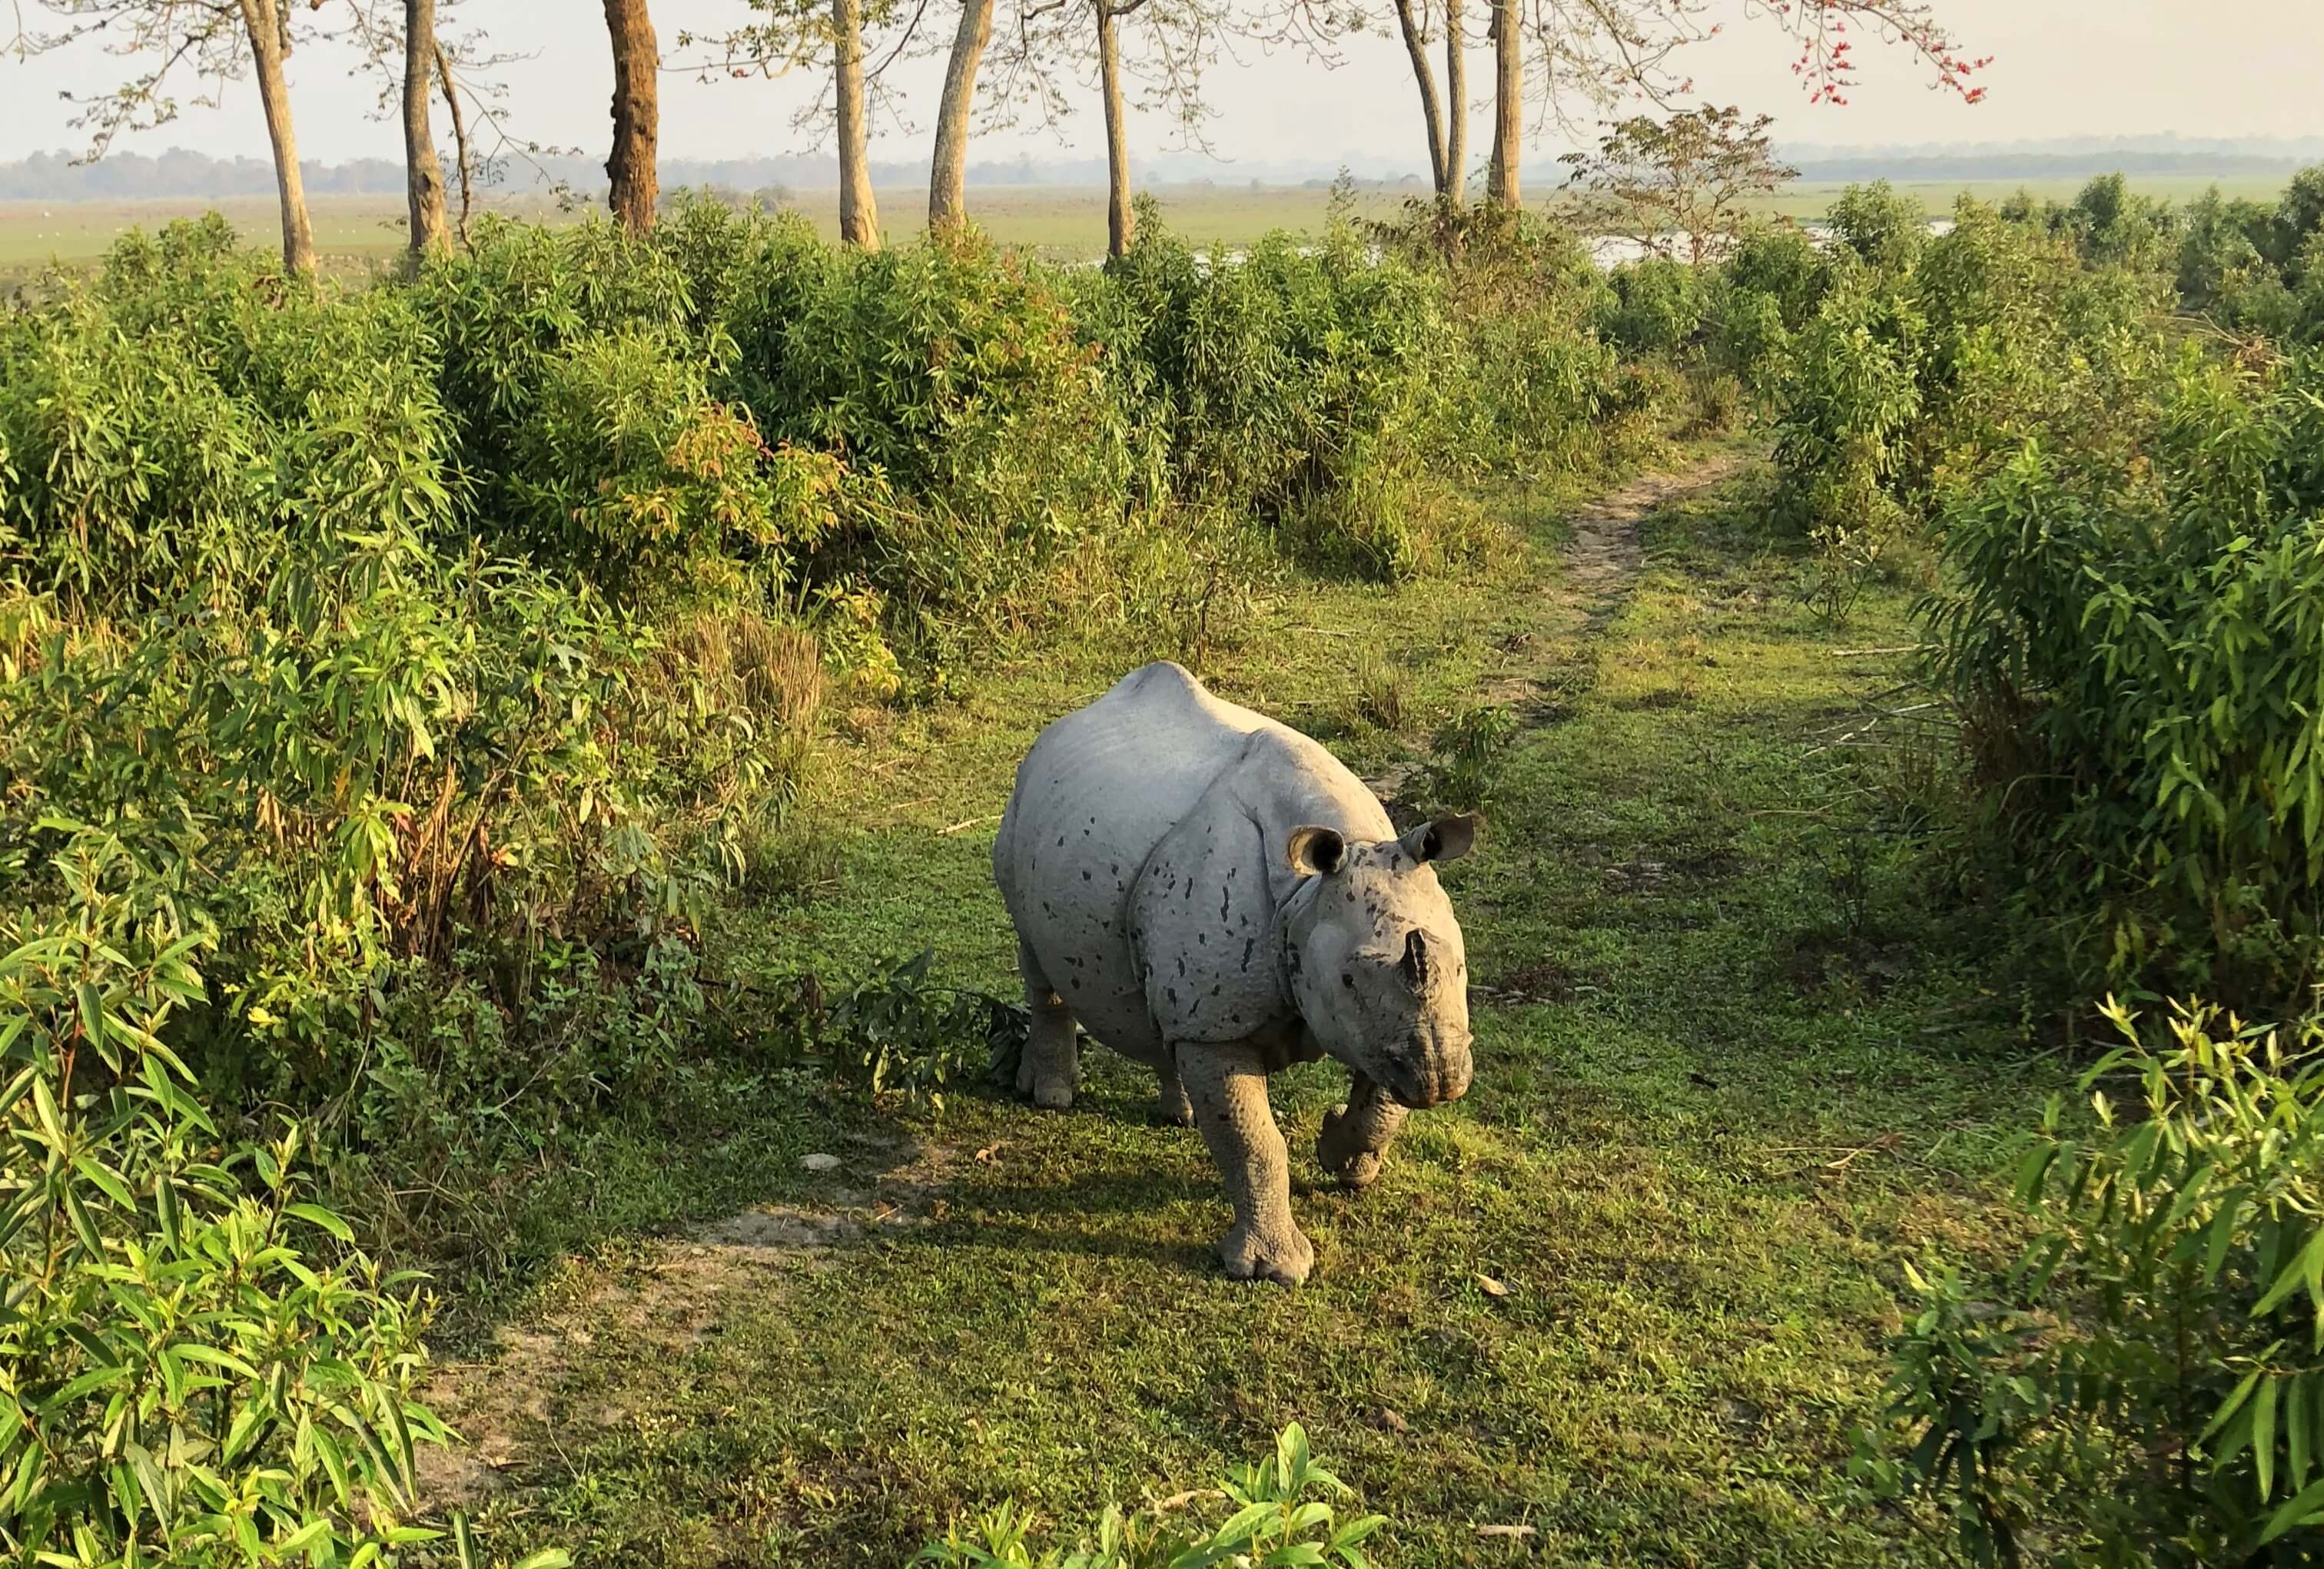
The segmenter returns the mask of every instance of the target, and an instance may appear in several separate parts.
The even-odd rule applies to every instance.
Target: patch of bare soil
[[[1740,468],[1740,457],[1733,452],[1720,452],[1685,468],[1641,475],[1587,507],[1571,521],[1575,536],[1563,551],[1564,572],[1545,597],[1549,613],[1538,629],[1504,641],[1513,667],[1488,682],[1480,696],[1486,702],[1519,705],[1529,726],[1545,722],[1561,704],[1562,684],[1541,668],[1543,653],[1554,655],[1559,641],[1599,633],[1620,608],[1645,559],[1639,533],[1646,518],[1672,503],[1726,481]]]
[[[500,1489],[503,1474],[527,1454],[555,1448],[557,1434],[615,1426],[632,1416],[618,1401],[592,1397],[575,1371],[596,1345],[620,1346],[624,1356],[676,1359],[721,1331],[738,1292],[759,1303],[797,1276],[835,1267],[839,1246],[878,1226],[913,1223],[943,1211],[942,1196],[958,1152],[940,1146],[881,1146],[854,1141],[836,1170],[827,1205],[762,1204],[654,1242],[637,1262],[576,1272],[568,1288],[553,1292],[554,1304],[528,1324],[502,1326],[488,1356],[439,1364],[427,1383],[423,1401],[466,1441],[457,1447],[424,1449],[417,1455],[420,1498],[430,1508],[468,1508]]]
[[[1742,461],[1734,452],[1719,452],[1686,468],[1641,475],[1596,501],[1571,521],[1575,535],[1563,552],[1564,571],[1543,596],[1544,614],[1536,626],[1507,633],[1496,645],[1508,662],[1479,687],[1479,702],[1514,706],[1525,728],[1539,728],[1563,718],[1589,678],[1572,656],[1574,641],[1599,633],[1619,609],[1645,560],[1640,533],[1645,519],[1674,501],[1721,484],[1738,472]],[[1366,784],[1395,812],[1398,798],[1419,771],[1417,763],[1397,763]],[[1669,703],[1683,702],[1683,694],[1672,693]]]

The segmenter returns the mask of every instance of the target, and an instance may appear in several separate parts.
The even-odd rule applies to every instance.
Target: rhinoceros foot
[[[1326,1112],[1317,1140],[1316,1156],[1325,1173],[1347,1188],[1360,1190],[1369,1187],[1379,1178],[1382,1164],[1381,1152],[1362,1141],[1362,1121],[1350,1116],[1348,1106],[1342,1105]]]
[[[1184,1127],[1194,1127],[1194,1114],[1191,1099],[1176,1070],[1174,1057],[1167,1057],[1158,1068],[1159,1082],[1154,1114],[1165,1124]]]
[[[1293,1224],[1265,1230],[1252,1223],[1238,1223],[1229,1232],[1221,1248],[1228,1278],[1236,1280],[1264,1280],[1285,1286],[1303,1285],[1314,1268],[1314,1253],[1312,1242]]]
[[[1325,1112],[1316,1141],[1316,1158],[1326,1172],[1347,1188],[1360,1190],[1372,1185],[1380,1174],[1382,1157],[1405,1120],[1406,1111],[1375,1083],[1359,1075],[1352,1084],[1350,1101]]]
[[[1029,1052],[1020,1063],[1018,1076],[1018,1091],[1030,1098],[1034,1104],[1044,1109],[1063,1110],[1071,1107],[1075,1091],[1075,1074],[1056,1065],[1036,1062]]]

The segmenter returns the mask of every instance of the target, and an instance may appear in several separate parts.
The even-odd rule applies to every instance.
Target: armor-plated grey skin
[[[1326,1116],[1316,1152],[1325,1168],[1351,1186],[1369,1185],[1406,1110],[1458,1099],[1472,1072],[1462,937],[1431,863],[1466,853],[1474,820],[1450,817],[1397,836],[1377,797],[1320,744],[1276,721],[1213,697],[1180,666],[1158,662],[1132,672],[1096,702],[1048,725],[1023,761],[993,850],[994,874],[1014,925],[1032,1025],[1018,1085],[1043,1107],[1068,1106],[1078,1080],[1077,1024],[1101,1043],[1157,1069],[1164,1117],[1197,1125],[1220,1168],[1236,1219],[1222,1248],[1230,1277],[1299,1284],[1313,1268],[1313,1248],[1291,1217],[1286,1149],[1266,1097],[1266,1074],[1329,1054],[1351,1072],[1349,1103]]]

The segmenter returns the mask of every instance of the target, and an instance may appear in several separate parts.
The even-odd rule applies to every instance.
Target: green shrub
[[[2020,846],[2032,897],[2082,935],[2076,950],[2085,973],[2191,986],[2266,1005],[2297,993],[2315,973],[2324,893],[2324,767],[2310,696],[2324,678],[2324,540],[2317,492],[2294,489],[2293,474],[2312,476],[2313,406],[2299,370],[2270,384],[2190,356],[2162,404],[2147,473],[2128,482],[2107,466],[2061,461],[2033,442],[1949,513],[1941,549],[1954,586],[1930,606],[1938,678],[1963,711],[1972,748]]]
[[[1879,272],[1898,273],[1910,267],[1927,238],[1927,217],[1916,199],[1897,191],[1886,180],[1848,187],[1827,211],[1826,220],[1834,240],[1858,259]]]
[[[1489,804],[1498,792],[1509,761],[1509,744],[1518,728],[1517,717],[1504,705],[1477,705],[1463,709],[1446,721],[1433,736],[1425,773],[1426,797],[1434,807],[1473,813]]]
[[[1853,1471],[1879,1495],[1927,1494],[1951,1518],[1962,1547],[1977,1563],[2306,1564],[2324,1546],[2324,1079],[2314,1063],[2315,1029],[2286,1039],[2200,1007],[2174,1009],[2165,1031],[2140,1030],[2127,1012],[2108,1005],[2125,1043],[2082,1075],[2096,1126],[2070,1124],[2056,1097],[2020,1160],[2015,1189],[2033,1236],[2006,1276],[1990,1280],[1940,1264],[1907,1274],[1920,1301],[1896,1349],[1886,1433],[1866,1435]]]
[[[1716,274],[1706,269],[1665,258],[1647,258],[1616,269],[1611,275],[1612,299],[1601,326],[1605,337],[1626,353],[1674,355],[1693,347],[1711,307],[1709,293],[1710,281]]]
[[[1737,294],[1766,296],[1774,302],[1781,326],[1787,331],[1796,329],[1812,318],[1829,282],[1831,272],[1810,236],[1795,224],[1763,221],[1746,227],[1721,266],[1727,288]]]
[[[1360,538],[1368,530],[1383,531],[1406,493],[1415,448],[1425,445],[1437,406],[1438,380],[1451,341],[1426,278],[1394,259],[1375,263],[1346,235],[1307,254],[1279,235],[1266,238],[1243,255],[1199,257],[1157,224],[1142,229],[1130,254],[1109,266],[1110,315],[1128,329],[1107,363],[1134,359],[1124,374],[1143,401],[1131,411],[1167,430],[1172,493],[1182,500],[1256,513],[1271,523],[1303,513],[1332,521],[1306,536],[1342,534],[1355,540],[1354,554],[1392,572],[1397,565]]]
[[[416,1399],[428,1307],[410,1282],[341,1247],[352,1234],[339,1216],[303,1197],[297,1124],[269,1146],[224,1149],[183,1061],[166,1041],[174,1020],[204,1002],[198,961],[215,938],[198,909],[118,835],[60,823],[50,905],[0,917],[0,1037],[13,1071],[0,1096],[0,1129],[14,1179],[0,1220],[0,1265],[10,1310],[0,1328],[0,1465],[12,1479],[0,1501],[0,1542],[23,1561],[65,1564],[203,1563],[297,1555],[328,1564],[436,1534],[410,1527],[414,1443],[444,1443],[447,1432]]]
[[[180,338],[167,333],[134,337],[94,300],[77,299],[0,328],[0,433],[15,469],[0,526],[0,565],[32,584],[85,604],[143,609],[179,581],[210,576],[238,577],[267,552],[270,520],[262,463],[269,444],[248,412],[220,391]]]
[[[1902,515],[1892,491],[1904,465],[1902,445],[1920,412],[1919,341],[1925,324],[1910,306],[1858,272],[1837,286],[1790,342],[1786,373],[1774,389],[1777,516],[1803,535],[1831,527],[1882,532],[1899,527]]]
[[[1277,1437],[1275,1457],[1232,1469],[1214,1491],[1233,1508],[1227,1518],[1205,1531],[1163,1507],[1127,1516],[1110,1505],[1098,1523],[1096,1537],[1070,1551],[1052,1548],[1035,1554],[1026,1512],[1006,1502],[964,1528],[956,1524],[941,1542],[931,1543],[913,1561],[946,1569],[1199,1569],[1226,1564],[1342,1565],[1346,1569],[1367,1569],[1370,1560],[1361,1546],[1388,1522],[1375,1514],[1341,1522],[1330,1500],[1349,1496],[1351,1490],[1314,1460],[1304,1429],[1293,1423]]]
[[[513,436],[512,514],[534,559],[563,567],[617,588],[658,580],[666,590],[711,563],[753,563],[770,593],[787,594],[798,574],[795,565],[840,531],[858,490],[837,458],[825,453],[768,447],[745,416],[711,400],[706,371],[687,343],[663,332],[631,328],[576,337],[544,363],[531,410]]]
[[[955,614],[1006,586],[1009,575],[1084,529],[1121,485],[1121,437],[1102,394],[1094,350],[1077,337],[1062,291],[1044,271],[973,235],[801,265],[790,242],[769,244],[752,263],[766,270],[738,294],[736,387],[770,436],[839,454],[853,466],[876,472],[927,521],[921,539],[862,538],[859,554],[876,584],[908,603]],[[965,548],[970,551],[953,574],[930,569],[935,555]],[[770,295],[795,287],[798,305],[783,318],[769,311]],[[912,520],[902,517],[882,526],[904,530]]]

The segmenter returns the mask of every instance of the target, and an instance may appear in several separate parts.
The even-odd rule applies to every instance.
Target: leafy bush
[[[842,1076],[876,1096],[894,1093],[942,1112],[945,1088],[986,1079],[1012,1081],[1017,1060],[1027,1034],[1028,1018],[1023,1008],[976,991],[935,985],[927,977],[935,955],[925,950],[916,956],[882,964],[862,982],[831,1001],[819,1015],[807,1017],[809,1055],[830,1062]]]
[[[1139,400],[1128,417],[1166,433],[1170,492],[1180,500],[1304,525],[1290,532],[1333,563],[1390,577],[1411,568],[1426,550],[1407,525],[1416,457],[1426,449],[1451,342],[1425,276],[1395,260],[1371,261],[1344,235],[1312,254],[1275,235],[1240,256],[1199,257],[1157,223],[1142,227],[1130,254],[1109,265],[1101,312],[1121,329],[1107,356]]]
[[[1425,772],[1427,798],[1435,806],[1460,811],[1475,811],[1488,804],[1499,789],[1509,760],[1509,743],[1518,729],[1517,716],[1503,705],[1479,705],[1464,708],[1447,721],[1434,734]]]
[[[1006,1502],[964,1528],[956,1524],[941,1542],[931,1543],[913,1561],[945,1569],[1204,1569],[1215,1564],[1337,1564],[1348,1569],[1368,1569],[1370,1559],[1361,1546],[1388,1522],[1374,1514],[1340,1523],[1331,1500],[1350,1496],[1351,1489],[1314,1460],[1305,1431],[1295,1423],[1277,1435],[1275,1458],[1232,1469],[1215,1491],[1234,1508],[1227,1518],[1206,1531],[1174,1518],[1167,1506],[1127,1516],[1110,1505],[1099,1523],[1095,1538],[1069,1552],[1052,1547],[1035,1555],[1027,1513]]]
[[[1826,217],[1833,239],[1854,257],[1878,272],[1898,274],[1912,265],[1927,236],[1927,217],[1917,200],[1895,190],[1886,180],[1865,185],[1849,185],[1834,202]]]
[[[1877,1494],[1928,1494],[1952,1519],[1963,1549],[1978,1563],[2020,1564],[2032,1555],[2070,1563],[2307,1563],[2324,1546],[2324,1075],[2314,1063],[2315,1028],[2286,1039],[2199,1006],[2174,1009],[2165,1031],[2142,1030],[2126,1011],[2107,1007],[2125,1042],[2082,1075],[2096,1125],[2072,1126],[2055,1097],[2019,1164],[2016,1190],[2034,1235],[2006,1277],[1990,1280],[1941,1265],[1907,1272],[1920,1305],[1898,1346],[1889,1399],[1890,1435],[1866,1435],[1854,1470]]]
[[[648,576],[736,559],[762,563],[766,586],[779,595],[790,587],[793,558],[809,554],[838,531],[857,492],[841,462],[825,453],[768,448],[746,417],[711,400],[706,370],[687,343],[662,332],[627,328],[576,338],[544,362],[532,409],[512,439],[518,467],[510,483],[513,512],[534,557],[623,588]]]
[[[1839,284],[1790,342],[1789,371],[1775,390],[1776,514],[1803,533],[1835,527],[1879,532],[1895,529],[1903,515],[1891,490],[1901,471],[1903,441],[1921,411],[1917,346],[1923,323],[1909,307],[1858,274]]]
[[[445,1442],[444,1428],[414,1398],[429,1306],[405,1277],[340,1248],[352,1235],[345,1220],[300,1195],[302,1137],[295,1122],[271,1146],[225,1150],[183,1060],[163,1038],[205,995],[198,962],[216,935],[119,835],[60,823],[51,905],[0,918],[0,1041],[14,1071],[0,1094],[0,1131],[12,1179],[0,1221],[0,1266],[11,1310],[0,1330],[0,1465],[13,1480],[0,1498],[0,1542],[25,1562],[91,1564],[290,1556],[337,1564],[436,1534],[409,1526],[414,1442]]]
[[[2324,678],[2324,534],[2315,509],[2313,365],[2304,362],[2265,380],[2190,357],[2176,372],[2143,474],[2060,460],[2032,442],[1949,514],[1941,549],[1955,586],[1930,605],[1938,678],[1963,710],[1969,742],[2021,847],[2036,900],[2080,918],[2084,971],[2194,986],[2268,1005],[2298,993],[2315,973],[2324,897],[2324,771],[2310,696]]]
[[[1629,354],[1674,354],[1692,347],[1710,311],[1709,281],[1716,275],[1707,270],[1665,258],[1647,258],[1616,269],[1611,276],[1612,300],[1602,324],[1606,338]]]

